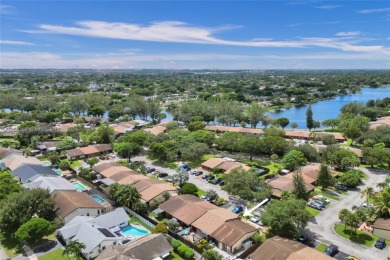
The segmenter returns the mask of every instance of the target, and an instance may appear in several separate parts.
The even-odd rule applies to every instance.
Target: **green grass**
[[[143,223],[143,222],[134,217],[135,216],[129,215],[130,219],[129,224],[137,222],[139,224],[147,229],[147,230],[152,231],[152,228],[151,228]]]
[[[278,173],[279,171],[279,169],[283,169],[285,167],[281,164],[277,163],[272,163],[266,166],[263,167],[270,169],[268,170],[270,170],[269,174]],[[262,176],[264,176],[263,174]]]
[[[317,216],[320,212],[320,211],[310,207],[306,206],[305,208],[312,216],[313,217]]]
[[[43,157],[38,159],[41,161],[48,161],[50,160],[46,157]]]
[[[197,194],[195,194],[199,197],[200,197],[206,193],[207,192],[203,190],[198,188]]]
[[[352,140],[353,139],[347,138],[347,142],[340,145],[346,147],[351,146]]]
[[[333,195],[329,193],[325,190],[326,191],[322,191],[320,187],[317,187],[315,190],[316,193],[325,197],[335,200],[337,200],[337,201],[341,199],[338,196],[334,195]]]
[[[68,161],[70,162],[70,166],[73,167],[80,167],[81,166],[81,162],[77,160],[78,161]]]
[[[75,257],[71,257],[69,258],[65,253],[63,256],[63,249],[59,248],[57,249],[52,251],[37,258],[40,260],[74,260],[76,259]]]
[[[183,258],[178,255],[178,254],[173,251],[171,251],[170,254],[167,259],[170,260],[183,260]]]
[[[320,252],[323,252],[328,246],[325,244],[322,243],[318,245],[315,249]]]
[[[202,161],[206,161],[212,158],[217,158],[219,157],[211,154],[207,154],[202,156]]]
[[[347,226],[345,230],[343,224],[336,224],[334,228],[335,232],[342,237],[367,247],[371,247],[376,241],[379,238],[368,233],[357,230],[355,234],[351,228]]]

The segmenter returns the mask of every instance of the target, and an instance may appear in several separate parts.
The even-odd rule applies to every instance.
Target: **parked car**
[[[344,191],[347,191],[348,189],[345,185],[339,184],[338,183],[335,187],[336,189]]]
[[[152,173],[156,171],[156,169],[154,168],[147,167],[146,170],[147,168],[147,173]]]
[[[207,201],[211,201],[211,197],[209,195],[205,194],[201,196],[201,199],[205,199]]]
[[[219,181],[219,186],[224,186],[225,184],[223,180],[220,182]]]
[[[325,197],[321,195],[316,195],[318,196],[314,197],[328,204],[330,203],[330,200]]]
[[[323,208],[325,208],[326,205],[325,202],[324,202],[320,200],[314,200],[314,202],[318,204]]]
[[[216,177],[213,175],[209,175],[207,179],[209,181],[211,181],[215,179]]]
[[[207,174],[206,174],[202,176],[202,179],[207,179],[209,175]]]
[[[325,249],[323,253],[326,255],[333,256],[338,252],[338,246],[332,244],[330,245]]]
[[[308,202],[308,206],[315,209],[319,210],[323,210],[322,209],[321,205],[313,201],[309,201],[311,202]]]
[[[374,207],[374,205],[372,204],[363,203],[362,206],[363,207],[365,208],[370,207]]]
[[[163,178],[168,177],[168,174],[166,173],[159,173],[158,176],[159,178]]]
[[[222,181],[222,179],[218,178],[216,178],[210,182],[215,185],[216,185]]]
[[[191,171],[191,168],[187,165],[183,165],[179,167],[179,170],[183,169],[187,171]]]
[[[302,242],[302,243],[308,240],[308,237],[305,235],[303,234],[299,237],[298,237],[297,241]]]
[[[101,155],[99,157],[100,160],[105,160],[105,156]]]
[[[258,223],[260,221],[260,217],[259,216],[255,216],[251,218],[250,221],[254,223]]]
[[[191,171],[192,176],[193,175],[196,175],[199,171],[198,170],[195,170]]]
[[[243,211],[243,207],[240,205],[238,206],[236,206],[232,211],[232,212],[237,214]]]
[[[203,174],[203,171],[199,171],[193,175],[198,176],[199,176]]]
[[[379,249],[381,249],[385,248],[386,245],[385,240],[386,239],[380,238],[379,237],[375,244],[375,247]]]

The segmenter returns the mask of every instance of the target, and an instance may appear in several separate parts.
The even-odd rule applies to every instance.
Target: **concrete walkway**
[[[8,256],[4,249],[0,247],[0,260],[4,260],[8,259]]]

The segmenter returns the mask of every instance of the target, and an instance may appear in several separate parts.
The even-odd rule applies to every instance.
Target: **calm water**
[[[338,116],[340,112],[341,107],[347,103],[354,102],[358,102],[365,103],[370,100],[382,99],[386,97],[390,97],[390,88],[362,88],[360,93],[350,95],[335,97],[337,98],[316,102],[318,103],[311,104],[313,112],[313,116],[314,120],[322,122],[323,121],[330,118],[334,118]],[[273,118],[279,118],[284,117],[288,118],[290,122],[296,122],[299,129],[306,129],[306,115],[307,105],[298,108],[296,107],[292,107],[289,109],[283,110],[280,112],[270,112],[269,115]]]

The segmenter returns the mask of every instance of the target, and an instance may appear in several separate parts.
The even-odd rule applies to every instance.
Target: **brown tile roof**
[[[248,224],[240,220],[231,220],[233,221],[228,221],[214,231],[210,236],[221,242],[225,245],[230,246],[232,246],[245,235],[257,231],[257,229],[251,225]]]
[[[315,136],[320,138],[324,137],[328,135],[332,135],[334,136],[336,140],[341,141],[347,140],[346,139],[343,135],[339,133],[335,133],[321,132],[315,132]]]
[[[152,200],[161,194],[165,192],[177,192],[177,188],[170,184],[169,183],[161,182],[162,183],[154,184],[145,189],[140,192],[141,197],[144,201],[148,202]]]
[[[210,158],[210,159],[202,163],[201,166],[206,167],[212,169],[218,166],[224,162],[224,159],[222,158]]]
[[[195,221],[208,211],[208,210],[217,208],[218,207],[193,195],[180,195],[169,198],[169,200],[160,205],[160,209],[166,212],[173,217],[188,225],[192,224]]]
[[[5,157],[6,156],[10,155],[8,154],[17,153],[23,153],[20,151],[15,149],[7,148],[0,148],[0,159]]]
[[[236,132],[244,134],[256,134],[260,135],[263,134],[263,130],[262,129],[254,128],[233,127],[226,126],[208,125],[205,128],[205,130],[207,130],[215,132]]]
[[[16,155],[11,157],[2,159],[7,168],[11,169],[12,171],[24,164],[36,164],[41,165],[44,163],[34,157],[29,157],[20,155]]]
[[[226,209],[217,207],[217,208],[209,210],[194,222],[193,221],[192,226],[198,229],[207,234],[211,234],[220,227],[227,221],[229,220],[238,219],[238,215]]]
[[[329,260],[333,259],[333,258],[324,254],[297,241],[283,238],[276,236],[267,240],[250,255],[251,259],[256,260],[262,260],[266,259],[279,260]]]
[[[273,189],[272,194],[275,196],[280,197],[282,191],[285,190],[292,192],[294,188],[293,181],[293,173],[290,173],[283,176],[280,176],[274,179],[268,183]],[[309,182],[311,178],[302,174],[305,181],[305,184],[308,192],[314,190],[315,186],[314,186]]]
[[[107,144],[97,144],[95,145],[91,145],[86,147],[71,149],[66,152],[68,156],[73,157],[84,155],[89,155],[96,154],[102,152],[107,152],[112,150],[111,146]]]
[[[290,138],[304,138],[306,139],[310,137],[310,132],[308,131],[288,130],[290,131],[285,131],[285,137]]]
[[[99,174],[107,178],[108,178],[122,171],[130,171],[130,169],[126,167],[122,166],[114,166],[107,169],[100,171],[99,170]]]
[[[370,122],[370,128],[373,129],[377,128],[379,126],[386,125],[390,126],[390,116],[386,117],[379,118],[377,121]]]
[[[68,129],[74,127],[78,125],[74,123],[66,123],[64,124],[56,125],[55,128],[62,132],[67,132]]]
[[[150,178],[142,174],[132,174],[128,176],[117,181],[120,184],[133,184],[139,181],[140,180],[145,180]]]
[[[378,218],[371,226],[374,228],[386,230],[390,230],[390,219]]]
[[[237,168],[241,168],[243,170],[248,171],[252,168],[246,165],[236,164],[238,165],[233,166],[233,167],[226,171],[225,170],[225,174],[227,174],[231,173],[231,171]]]
[[[102,171],[110,168],[114,166],[122,166],[121,164],[114,162],[105,162],[107,163],[102,163],[94,166],[93,169],[95,172],[100,173],[100,171]]]
[[[230,161],[225,161],[223,162],[217,166],[220,169],[224,171],[226,171],[232,168],[234,168],[240,166],[240,164],[236,162]]]
[[[55,204],[55,210],[58,215],[62,218],[64,218],[74,211],[79,208],[89,208],[104,209],[102,206],[89,196],[86,194],[81,192],[67,191],[61,191],[56,194],[54,198]]]
[[[154,135],[157,135],[165,132],[167,128],[164,126],[156,126],[158,125],[155,126],[151,128],[147,128],[144,130]]]
[[[357,148],[347,147],[345,147],[343,148],[351,151],[356,154],[359,158],[362,158],[363,157],[363,153],[361,149]]]

